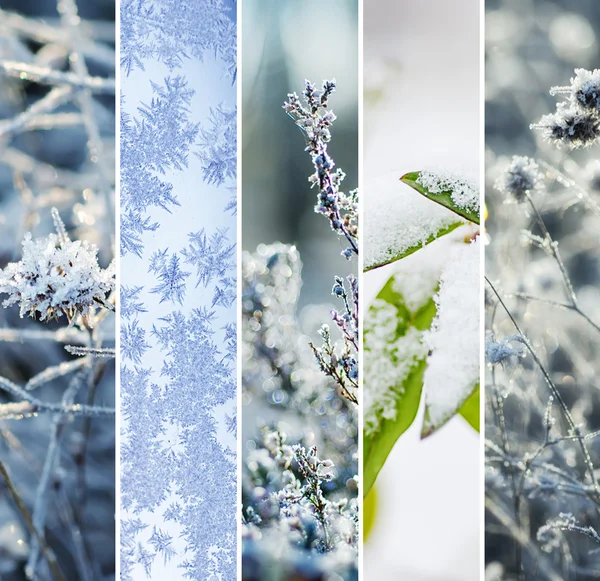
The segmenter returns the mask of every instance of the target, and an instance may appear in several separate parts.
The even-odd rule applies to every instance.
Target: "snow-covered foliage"
[[[0,232],[0,297],[5,308],[0,309],[0,476],[3,493],[0,505],[0,578],[5,579],[89,580],[115,576],[114,483],[115,424],[114,321],[114,175],[113,166],[115,107],[114,5],[106,4],[95,11],[97,20],[87,20],[73,0],[62,0],[53,6],[51,2],[35,3],[36,19],[8,10],[24,8],[20,2],[4,2],[0,11]]]
[[[425,413],[421,429],[422,437],[428,437],[458,413],[477,429],[479,425],[479,296],[480,292],[479,189],[460,174],[427,170],[404,175],[390,174],[366,183],[371,193],[365,208],[366,250],[365,271],[389,265],[392,273],[369,306],[365,319],[364,441],[365,485],[364,492],[368,493],[397,440],[414,422],[423,396],[425,401]],[[442,237],[450,251],[441,250],[422,261],[412,254]]]
[[[488,247],[486,251],[486,353],[488,365],[486,383],[486,548],[488,570],[497,569],[497,580],[547,579],[576,580],[593,577],[600,566],[600,486],[598,482],[600,409],[595,380],[600,372],[598,352],[600,326],[598,249],[597,236],[600,201],[589,167],[595,164],[599,146],[595,135],[597,124],[597,71],[571,67],[595,64],[596,54],[552,52],[558,40],[552,30],[532,24],[519,36],[494,45],[494,50],[504,53],[504,80],[489,77],[494,98],[489,106],[497,113],[488,120]],[[536,2],[518,12],[522,22],[543,22],[549,14],[561,26],[582,27],[598,35],[596,6],[564,2],[547,11],[545,5]],[[542,84],[527,84],[532,47],[550,54]],[[514,18],[515,4],[503,1],[495,18]],[[569,85],[552,89],[558,103],[543,88],[571,76]],[[579,45],[575,37],[565,38],[564,51]],[[549,111],[558,107],[528,129],[542,110]],[[521,116],[508,125],[505,121],[518,111]],[[528,156],[512,157],[515,150]],[[507,70],[512,82],[505,83]]]
[[[236,45],[235,3],[218,0],[180,1],[123,0],[121,10],[121,327],[121,581],[140,579],[203,579],[236,580],[237,521],[235,440],[237,429],[236,406],[236,202],[237,134],[235,81]]]
[[[244,252],[242,297],[243,319],[243,400],[246,407],[245,417],[264,417],[257,426],[250,426],[243,461],[243,578],[273,580],[327,578],[332,575],[349,581],[357,578],[358,572],[358,409],[358,285],[356,276],[334,277],[332,295],[342,302],[342,310],[330,312],[334,329],[325,323],[321,329],[322,346],[316,347],[303,332],[297,309],[302,281],[300,256],[294,246],[277,244],[259,246],[255,253]],[[333,171],[334,163],[327,152],[331,124],[336,116],[325,108],[335,85],[327,80],[319,90],[307,81],[304,95],[306,105],[293,93],[284,107],[306,134],[315,173],[309,181],[319,189],[315,211],[328,217],[333,230],[346,241],[347,249],[341,253],[349,259],[358,254],[357,192],[347,196],[338,189],[344,172]]]

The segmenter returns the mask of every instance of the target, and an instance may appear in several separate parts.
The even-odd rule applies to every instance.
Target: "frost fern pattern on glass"
[[[235,7],[222,0],[191,2],[125,0],[121,5],[121,281],[121,402],[122,424],[121,467],[121,579],[235,579],[236,571],[236,212],[236,44]]]

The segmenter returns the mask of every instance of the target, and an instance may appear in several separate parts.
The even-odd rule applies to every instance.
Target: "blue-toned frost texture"
[[[229,0],[125,0],[121,2],[121,236],[120,240],[121,332],[121,580],[210,579],[229,581],[236,577],[236,177],[236,5]]]

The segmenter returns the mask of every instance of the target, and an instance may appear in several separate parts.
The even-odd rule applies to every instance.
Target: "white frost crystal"
[[[9,263],[0,273],[0,292],[9,295],[3,303],[4,308],[19,303],[21,317],[25,314],[35,317],[37,312],[42,320],[57,318],[64,313],[71,322],[78,313],[85,315],[90,307],[101,305],[109,307],[105,302],[107,295],[114,289],[114,264],[105,269],[100,269],[97,258],[97,248],[85,242],[68,240],[60,222],[56,224],[59,234],[51,234],[45,238],[33,240],[31,234],[27,233],[23,241],[23,256],[19,262]]]
[[[432,353],[429,359],[425,375],[424,385],[428,415],[426,428],[439,426],[451,416],[469,396],[479,378],[480,364],[479,332],[480,326],[479,304],[480,298],[480,244],[479,239],[469,244],[462,244],[456,250],[442,273],[440,290],[436,298],[438,311],[430,332],[426,336],[426,341]]]

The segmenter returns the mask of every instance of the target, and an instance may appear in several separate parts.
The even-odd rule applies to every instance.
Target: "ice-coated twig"
[[[328,143],[331,139],[330,127],[336,119],[335,113],[327,110],[329,98],[336,88],[336,80],[324,81],[321,89],[317,89],[310,81],[306,80],[303,94],[304,104],[295,92],[288,94],[288,101],[284,103],[283,108],[307,137],[308,143],[306,150],[310,155],[316,172],[309,177],[310,186],[317,186],[319,190],[315,211],[328,217],[333,231],[345,237],[350,246],[341,253],[348,259],[354,254],[358,255],[358,219],[357,215],[358,201],[356,191],[346,194],[339,189],[346,174],[339,168],[334,171],[335,163],[328,153]]]
[[[66,86],[61,86],[52,89],[48,94],[41,99],[33,103],[27,110],[16,116],[0,122],[0,138],[11,136],[24,129],[28,129],[35,128],[35,123],[39,122],[40,116],[55,110],[72,99],[74,95],[72,87]]]
[[[83,357],[89,355],[96,357],[115,358],[115,349],[109,348],[95,348],[82,346],[78,346],[66,345],[65,350],[71,354]]]
[[[111,416],[115,416],[115,409],[106,407],[75,404],[64,406],[60,404],[44,402],[32,396],[22,388],[4,377],[0,377],[0,389],[14,396],[31,405],[31,411],[29,415],[33,415],[44,412],[55,412],[77,416],[89,416],[94,417]]]
[[[83,78],[74,73],[58,71],[47,67],[43,67],[21,62],[9,61],[0,61],[0,73],[4,73],[9,76],[41,84],[55,86],[66,85],[75,89],[88,89],[97,94],[102,94],[115,95],[115,83],[113,79],[98,77],[87,76]]]
[[[98,165],[100,182],[100,188],[105,198],[108,210],[107,214],[110,225],[110,231],[113,232],[114,220],[111,179],[111,171],[107,164],[107,159],[104,153],[104,148],[94,110],[92,99],[92,91],[91,87],[86,87],[75,96],[84,119],[84,124],[88,137],[88,149],[91,162]],[[82,39],[80,27],[81,20],[78,14],[77,6],[73,0],[57,0],[57,10],[61,15],[61,21],[70,32],[73,50],[70,56],[70,60],[80,83],[84,84],[89,75],[82,47]]]
[[[67,581],[57,561],[53,551],[39,535],[32,521],[31,515],[13,483],[11,478],[3,462],[0,460],[0,474],[9,492],[29,530],[33,537],[37,539],[40,545],[40,548],[54,576],[57,581]]]
[[[25,385],[25,390],[32,391],[47,383],[52,381],[57,378],[64,376],[76,371],[89,364],[89,360],[81,359],[77,359],[75,360],[61,363],[57,365],[48,367],[44,370],[31,378]]]
[[[58,412],[53,418],[48,447],[41,476],[38,482],[32,518],[34,526],[41,538],[44,534],[44,527],[46,519],[51,481],[54,476],[57,462],[60,452],[60,442],[69,416]],[[76,395],[87,377],[93,372],[93,368],[89,368],[76,375],[71,381],[64,393],[61,402],[63,409],[73,405]],[[26,573],[29,578],[34,578],[41,547],[35,536],[32,540],[26,568]]]

